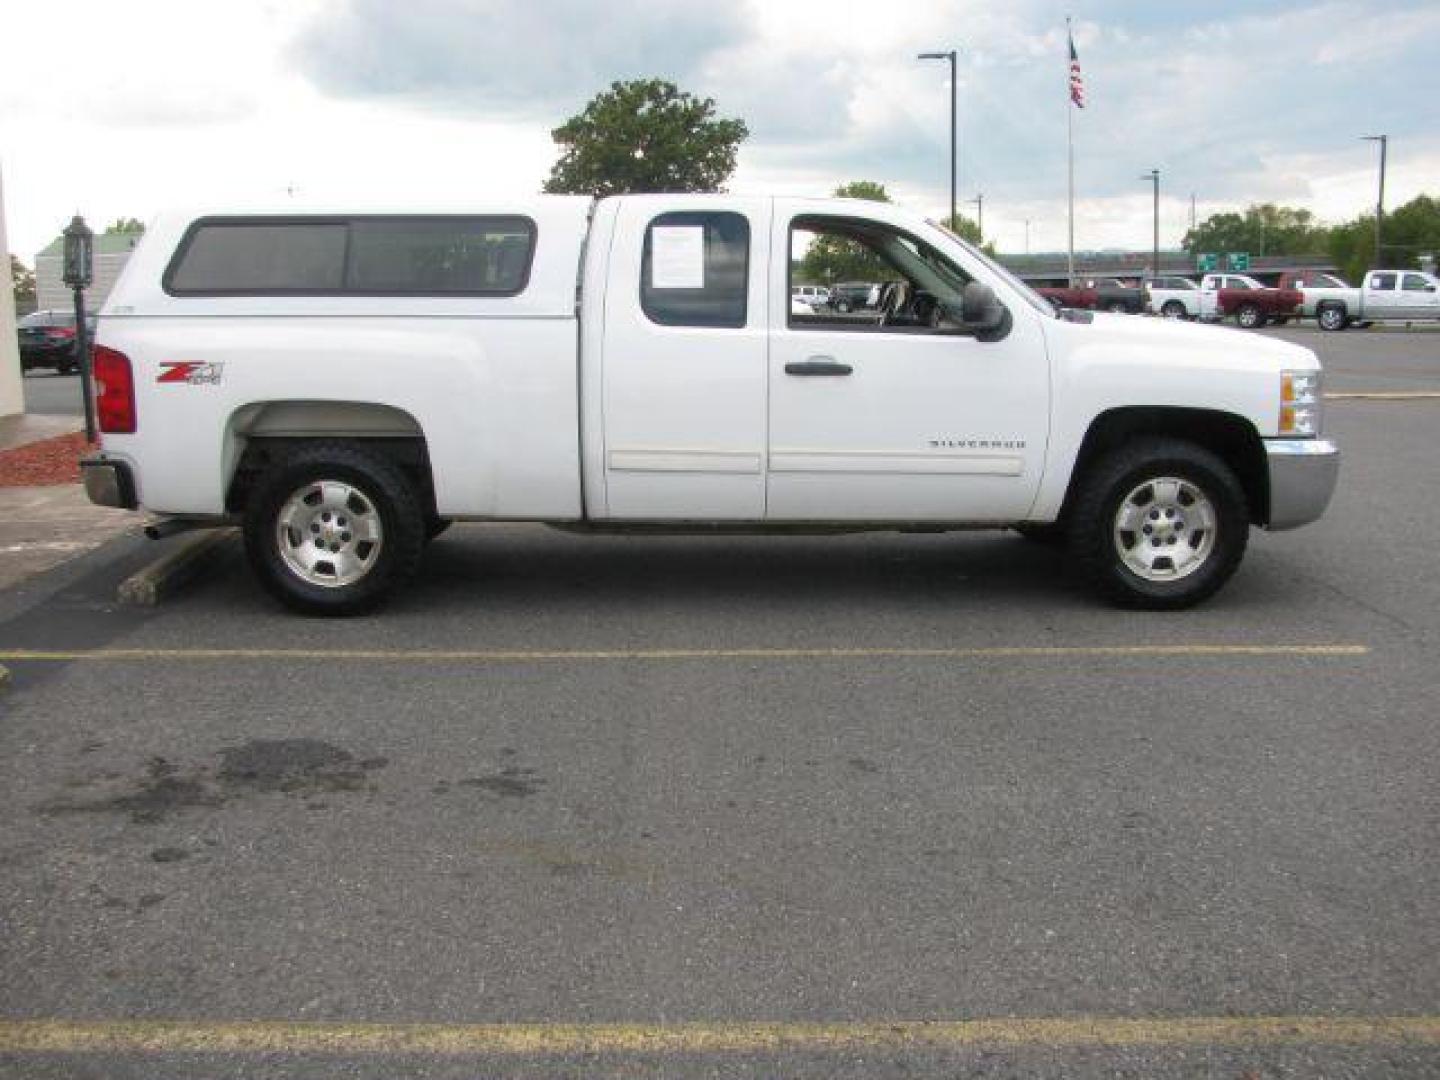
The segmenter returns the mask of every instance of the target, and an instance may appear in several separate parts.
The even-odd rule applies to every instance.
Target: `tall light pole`
[[[984,239],[983,222],[983,193],[977,193],[977,197],[968,201],[974,203],[977,207],[977,230],[980,236],[980,241],[983,246]]]
[[[1159,190],[1160,170],[1154,168],[1140,178],[1152,181],[1153,188],[1153,238],[1151,276],[1158,277],[1160,268],[1159,263]]]
[[[1384,211],[1384,197],[1388,134],[1361,136],[1364,141],[1378,142],[1380,147],[1379,184],[1376,212],[1374,247],[1374,265],[1377,269],[1383,266],[1382,255],[1382,227]]]
[[[1026,256],[1030,254],[1030,219],[1026,218],[1024,221],[1024,231],[1025,241],[1024,248]]]
[[[918,54],[917,58],[923,60],[948,60],[950,67],[950,217],[948,223],[952,229],[956,226],[957,206],[957,172],[958,150],[957,115],[957,50],[951,50],[944,52],[930,52]]]

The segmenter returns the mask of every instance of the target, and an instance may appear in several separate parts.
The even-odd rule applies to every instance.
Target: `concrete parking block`
[[[124,580],[118,588],[117,598],[121,603],[139,606],[154,606],[196,577],[204,569],[211,554],[237,536],[239,531],[233,528],[221,528],[194,533],[181,542],[176,548]]]

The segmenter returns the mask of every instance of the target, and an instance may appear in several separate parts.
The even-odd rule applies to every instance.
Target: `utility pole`
[[[1362,136],[1363,141],[1378,142],[1380,147],[1379,176],[1379,187],[1376,207],[1374,249],[1374,268],[1383,267],[1382,230],[1384,211],[1384,198],[1388,134]]]
[[[950,66],[950,210],[949,225],[953,230],[957,223],[957,179],[958,157],[957,96],[957,50],[951,50],[943,52],[930,52],[918,54],[918,60],[947,60]]]
[[[1160,171],[1157,167],[1140,177],[1151,181],[1153,186],[1153,252],[1151,273],[1152,277],[1158,277],[1160,272],[1159,259],[1159,189]]]
[[[969,201],[973,203],[977,206],[977,227],[980,237],[980,242],[983,246],[984,239],[983,220],[983,193],[977,193],[976,197]]]
[[[1030,254],[1030,219],[1026,218],[1024,221],[1024,238],[1025,236],[1024,248],[1026,256]]]
[[[1192,192],[1190,198],[1189,230],[1193,233],[1196,228],[1197,223],[1196,200],[1196,194]]]

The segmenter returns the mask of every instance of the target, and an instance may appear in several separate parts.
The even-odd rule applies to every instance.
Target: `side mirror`
[[[978,340],[998,340],[1008,328],[1009,312],[999,301],[990,286],[977,282],[969,282],[962,292],[962,324],[975,332]]]

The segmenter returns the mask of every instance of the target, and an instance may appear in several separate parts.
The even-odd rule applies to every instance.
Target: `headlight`
[[[1319,434],[1321,425],[1321,376],[1319,371],[1309,370],[1305,371],[1285,371],[1281,373],[1281,400],[1278,430],[1280,435],[1303,436],[1314,436]]]

